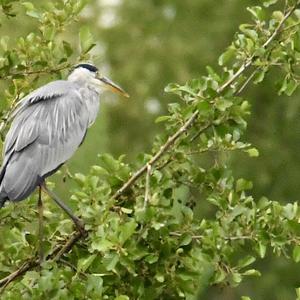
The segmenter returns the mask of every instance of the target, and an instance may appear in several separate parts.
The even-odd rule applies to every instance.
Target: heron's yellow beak
[[[106,77],[99,77],[98,79],[102,82],[106,89],[107,89],[113,92],[121,95],[127,98],[129,98],[129,94],[122,89],[122,88]]]

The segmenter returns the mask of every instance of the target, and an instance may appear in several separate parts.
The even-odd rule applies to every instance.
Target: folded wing
[[[0,200],[6,198],[14,201],[18,201],[27,197],[45,177],[50,175],[72,156],[84,139],[88,126],[89,115],[84,100],[73,84],[67,81],[55,81],[35,91],[22,100],[20,105],[14,114],[14,119],[5,140],[3,165],[0,174]]]

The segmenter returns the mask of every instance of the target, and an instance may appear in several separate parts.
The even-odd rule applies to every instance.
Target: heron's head
[[[119,94],[128,98],[129,96],[122,88],[106,77],[101,74],[100,73],[97,67],[89,63],[83,63],[76,65],[71,73],[68,78],[68,80],[90,85],[100,92],[108,90],[115,93]]]

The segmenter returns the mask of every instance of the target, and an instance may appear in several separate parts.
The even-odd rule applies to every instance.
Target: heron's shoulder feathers
[[[81,96],[77,91],[77,87],[74,83],[64,80],[56,80],[58,81],[53,81],[46,84],[33,91],[19,101],[13,113],[11,114],[10,119],[12,119],[27,107],[33,104],[37,103],[41,101],[55,99],[59,97],[70,95],[75,96]]]
[[[59,80],[51,82],[35,90],[22,99],[21,101],[28,102],[28,104],[31,104],[37,102],[41,100],[45,100],[58,97],[69,93],[75,90],[76,86],[71,82],[64,80]]]

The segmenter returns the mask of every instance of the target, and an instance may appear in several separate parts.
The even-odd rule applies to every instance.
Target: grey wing
[[[32,93],[33,97],[26,97],[18,108],[11,126],[6,138],[4,148],[4,160],[2,170],[2,179],[0,189],[0,193],[5,192],[8,198],[12,200],[21,200],[28,196],[42,179],[50,174],[71,157],[80,145],[85,136],[88,125],[88,112],[84,102],[80,95],[72,84],[66,81],[62,82],[58,81],[52,83],[52,87],[49,91],[56,91],[50,95],[47,91],[47,86]],[[53,85],[56,84],[55,89]]]

